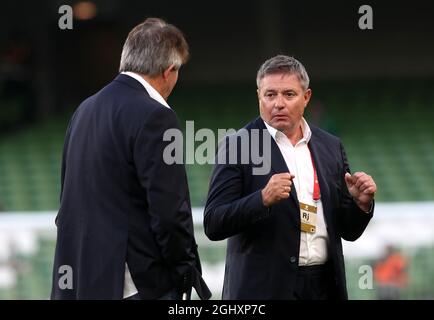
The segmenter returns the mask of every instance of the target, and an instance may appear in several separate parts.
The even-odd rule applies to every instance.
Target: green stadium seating
[[[433,91],[434,81],[409,81],[410,85],[400,82],[384,81],[383,88],[374,84],[378,82],[358,81],[348,82],[330,81],[326,83],[312,84],[314,95],[311,104],[307,109],[307,118],[341,137],[346,149],[352,171],[366,171],[374,177],[379,187],[377,197],[378,201],[413,201],[434,200],[434,185],[431,180],[434,173],[434,145],[432,141],[434,134],[434,127],[431,123],[434,115],[434,94],[425,94]],[[58,206],[60,175],[60,161],[64,134],[71,111],[61,116],[42,123],[33,125],[17,132],[0,135],[0,202],[4,210],[56,210]],[[179,115],[181,127],[185,129],[185,120],[195,120],[195,129],[210,128],[217,132],[217,128],[239,128],[258,115],[258,105],[254,86],[245,86],[233,87],[218,86],[214,87],[177,88],[169,101]],[[212,165],[187,164],[186,167],[191,191],[192,205],[197,206],[203,205],[206,197]],[[320,120],[315,114],[317,103],[321,103],[323,110]]]
[[[434,81],[399,82],[373,81],[330,81],[326,83],[312,83],[314,97],[307,111],[306,118],[341,137],[349,159],[352,171],[365,171],[373,176],[378,186],[377,201],[434,201],[434,146],[433,142],[434,130],[432,123],[434,112]],[[42,123],[37,123],[18,131],[0,134],[0,211],[26,211],[57,210],[59,205],[60,177],[60,165],[64,134],[71,111]],[[177,88],[169,101],[178,114],[183,129],[187,120],[195,120],[195,129],[239,128],[259,114],[255,86],[241,87],[215,87]],[[47,299],[50,291],[52,263],[55,243],[52,236],[43,236],[39,238],[38,252],[30,256],[13,256],[12,262],[17,273],[17,284],[11,289],[0,289],[0,299]],[[433,299],[431,285],[434,281],[431,270],[434,263],[434,251],[432,247],[405,252],[412,259],[409,271],[410,285],[403,293],[403,299]],[[192,206],[204,206],[206,198],[212,165],[186,164]],[[347,279],[350,299],[375,299],[377,290],[360,290],[357,285],[359,277],[358,270],[360,265],[372,262],[353,259],[347,261]],[[194,227],[201,244],[199,248],[202,261],[210,264],[223,262],[226,246],[206,240],[200,225]],[[314,108],[322,104],[323,111],[319,116]],[[215,293],[215,298],[219,298],[220,293]]]

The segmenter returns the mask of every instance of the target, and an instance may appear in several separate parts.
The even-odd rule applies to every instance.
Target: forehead
[[[299,79],[296,74],[280,73],[269,74],[265,75],[260,82],[260,88],[263,90],[278,90],[301,89],[302,87]]]

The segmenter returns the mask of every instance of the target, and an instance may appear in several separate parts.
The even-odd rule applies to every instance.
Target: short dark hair
[[[278,55],[269,59],[262,64],[258,71],[256,80],[258,89],[259,88],[260,82],[266,75],[271,74],[281,73],[294,74],[298,77],[302,87],[305,91],[309,86],[309,77],[305,68],[302,63],[293,57],[284,55]]]

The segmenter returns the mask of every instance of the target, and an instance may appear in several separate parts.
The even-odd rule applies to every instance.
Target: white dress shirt
[[[131,72],[122,72],[121,74],[127,75],[135,79],[141,83],[144,87],[147,92],[148,92],[149,96],[161,104],[168,108],[171,108],[164,99],[158,92],[155,88],[154,88],[144,79],[139,75],[135,73]],[[138,291],[132,279],[127,263],[126,262],[125,269],[125,273],[124,290],[123,297],[126,298],[136,294]]]
[[[300,238],[299,266],[306,266],[324,264],[328,258],[328,235],[324,218],[323,209],[321,199],[314,203],[313,196],[314,174],[311,155],[308,144],[312,134],[308,123],[302,117],[302,130],[303,136],[294,146],[285,134],[272,127],[264,121],[265,125],[269,132],[276,142],[291,174],[295,175],[292,187],[295,187],[299,201],[308,204],[317,206],[317,220],[316,231],[314,234],[301,231]]]
[[[142,77],[138,74],[133,72],[121,72],[121,74],[127,75],[135,79],[141,83],[144,87],[150,96],[152,98],[161,104],[169,108],[170,108],[166,101],[155,88],[154,88]]]

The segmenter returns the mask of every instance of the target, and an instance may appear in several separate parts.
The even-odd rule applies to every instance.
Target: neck
[[[140,76],[148,82],[164,99],[165,100],[167,101],[168,96],[165,91],[161,79],[158,77],[154,77],[154,78],[144,75],[140,74]]]
[[[301,127],[301,123],[300,123],[293,132],[289,132],[285,133],[288,138],[291,142],[294,147],[303,137],[303,132]]]

